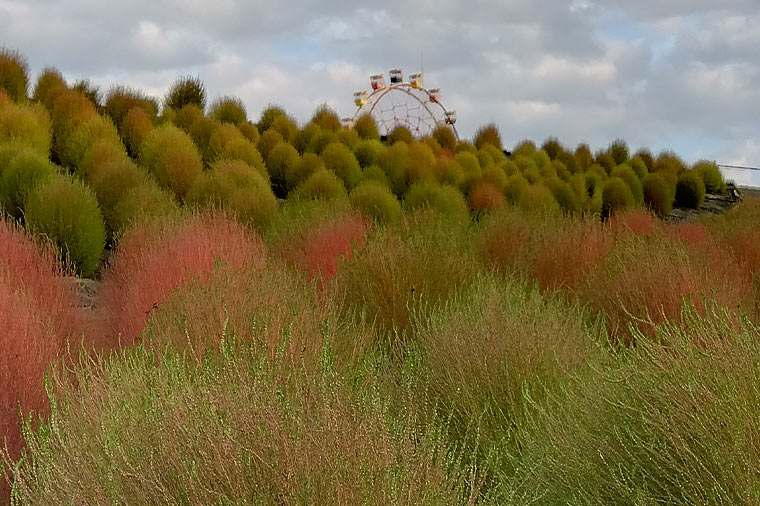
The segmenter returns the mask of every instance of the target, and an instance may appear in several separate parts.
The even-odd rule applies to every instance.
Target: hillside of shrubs
[[[335,112],[322,105],[304,125],[274,104],[252,119],[239,97],[209,99],[199,77],[180,76],[160,99],[118,84],[103,92],[86,80],[69,82],[52,66],[33,78],[22,54],[0,49],[0,504],[29,505],[175,504],[756,505],[760,498],[760,201],[747,198],[728,212],[674,224],[663,220],[674,207],[698,209],[707,194],[725,194],[726,184],[714,161],[687,163],[673,152],[631,151],[621,139],[596,152],[584,143],[572,149],[554,138],[506,145],[495,125],[482,126],[472,140],[458,140],[446,126],[419,140],[401,126],[382,139],[368,115],[345,130]],[[84,304],[82,285],[97,286]]]

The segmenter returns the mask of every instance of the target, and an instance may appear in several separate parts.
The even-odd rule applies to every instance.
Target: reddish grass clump
[[[757,276],[760,272],[760,232],[756,229],[746,229],[732,234],[725,238],[729,248],[733,255],[742,265],[751,276]]]
[[[498,271],[509,272],[515,269],[517,258],[522,251],[530,236],[530,228],[525,220],[518,216],[512,214],[496,218],[487,225],[480,234],[479,241],[479,251],[481,259]]]
[[[220,213],[197,215],[182,222],[166,221],[147,223],[133,227],[121,240],[113,261],[104,274],[100,302],[103,313],[102,347],[106,349],[114,345],[108,340],[118,337],[122,346],[129,346],[137,340],[150,317],[152,312],[167,300],[173,291],[182,287],[188,282],[195,279],[203,281],[209,279],[217,263],[226,264],[231,270],[247,272],[264,268],[267,253],[261,240],[239,224]]]
[[[532,269],[532,276],[538,283],[541,291],[563,288],[570,290],[574,290],[580,286],[594,266],[608,255],[613,246],[613,236],[606,226],[595,221],[583,221],[571,224],[564,228],[548,235],[541,242],[540,249]]]
[[[476,184],[471,191],[469,198],[470,208],[477,213],[484,213],[493,211],[501,208],[506,205],[506,198],[496,185],[487,181],[483,181]]]
[[[708,232],[704,225],[697,223],[679,223],[669,225],[666,230],[668,235],[676,239],[687,242],[690,246],[699,246],[705,244],[709,238]]]
[[[602,264],[592,272],[587,281],[579,291],[582,298],[605,314],[612,337],[626,344],[631,340],[627,327],[629,323],[646,334],[654,335],[656,325],[668,319],[681,321],[683,300],[692,303],[701,314],[713,302],[723,307],[735,310],[747,302],[752,287],[742,267],[716,254],[713,248],[691,249],[665,236],[643,238],[634,238],[618,241],[614,250]]]
[[[648,212],[640,210],[625,211],[615,214],[610,220],[610,225],[613,231],[617,233],[624,233],[629,232],[635,235],[651,235],[660,228],[661,223],[657,218]]]
[[[344,259],[351,260],[354,247],[362,247],[372,222],[364,216],[356,214],[345,214],[333,220],[317,225],[310,230],[300,232],[297,237],[285,239],[279,248],[281,255],[287,263],[302,271],[311,279],[316,280],[319,288],[323,288],[326,283],[337,276],[339,263]]]
[[[47,398],[42,379],[47,368],[66,348],[67,339],[75,340],[81,327],[72,286],[64,281],[61,269],[51,247],[38,248],[34,241],[21,230],[0,219],[0,330],[0,386],[0,445],[7,444],[11,455],[17,457],[22,444],[18,415],[19,405],[24,415],[32,411],[44,414],[47,408]],[[0,504],[7,493],[0,484]]]

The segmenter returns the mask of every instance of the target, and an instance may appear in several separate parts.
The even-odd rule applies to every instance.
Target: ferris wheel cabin
[[[384,79],[384,74],[375,74],[370,77],[370,81],[373,91],[378,91],[376,90],[384,89],[386,86]]]
[[[409,76],[411,87],[417,89],[422,89],[423,87],[423,75],[420,71],[420,73],[414,73]]]
[[[368,95],[367,91],[362,90],[364,91],[360,91],[354,92],[354,101],[357,106],[360,107],[367,104],[368,102]]]
[[[441,97],[441,92],[439,88],[436,88],[428,90],[429,100],[430,102],[435,103],[440,103]]]
[[[390,81],[391,84],[399,84],[403,82],[403,73],[402,69],[393,69],[389,71]]]

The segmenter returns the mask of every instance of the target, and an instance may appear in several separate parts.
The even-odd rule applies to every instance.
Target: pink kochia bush
[[[24,414],[33,412],[45,414],[48,405],[44,385],[44,374],[49,365],[64,353],[69,339],[73,345],[80,339],[81,319],[77,311],[73,285],[66,283],[52,247],[40,247],[22,230],[0,219],[0,351],[0,446],[6,444],[12,456],[17,457],[22,444],[18,413],[19,407]],[[1,498],[6,496],[0,484]]]
[[[264,268],[266,261],[265,247],[259,237],[233,220],[220,213],[199,214],[182,221],[172,220],[146,223],[133,228],[121,239],[113,261],[104,274],[100,302],[103,329],[100,333],[103,339],[102,347],[106,349],[115,345],[114,338],[123,347],[132,345],[140,336],[153,311],[168,299],[173,291],[180,289],[191,281],[207,281],[213,273],[215,265],[223,264],[242,275]]]
[[[316,280],[319,288],[323,288],[326,283],[337,275],[339,265],[342,260],[352,258],[353,248],[363,246],[366,235],[372,224],[371,220],[361,215],[355,214],[346,214],[327,222],[316,225],[308,230],[298,233],[296,237],[290,237],[283,240],[278,248],[281,256],[286,262],[307,275],[309,279]]]

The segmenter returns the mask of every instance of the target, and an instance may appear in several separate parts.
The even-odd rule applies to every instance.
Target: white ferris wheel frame
[[[432,110],[427,105],[434,104],[441,109],[442,117],[446,118],[447,112],[446,108],[438,101],[428,100],[427,102],[422,100],[413,92],[415,91],[426,94],[429,99],[433,98],[433,94],[424,87],[416,88],[408,82],[397,83],[389,84],[375,90],[367,96],[367,103],[359,106],[353,117],[354,121],[364,114],[372,115],[375,109],[385,95],[393,91],[400,91],[405,93],[415,100],[429,113],[431,118],[438,123],[436,126],[448,126],[453,132],[458,142],[459,136],[455,124],[444,120],[435,120],[436,116]]]

